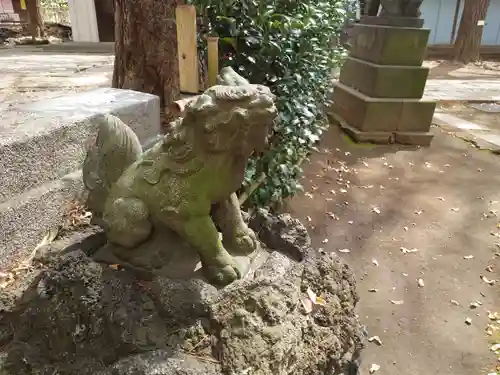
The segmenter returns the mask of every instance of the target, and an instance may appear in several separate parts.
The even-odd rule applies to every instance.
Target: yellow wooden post
[[[208,61],[207,63],[208,67],[208,81],[209,87],[215,85],[216,85],[216,78],[219,72],[219,60],[218,43],[219,37],[207,37]]]
[[[180,87],[181,92],[190,93],[199,93],[199,77],[198,64],[197,41],[196,12],[195,6],[191,5],[181,5],[176,8],[176,23],[178,47],[178,52]]]

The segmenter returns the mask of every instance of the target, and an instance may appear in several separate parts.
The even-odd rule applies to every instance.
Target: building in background
[[[421,16],[424,20],[424,27],[431,29],[428,45],[443,45],[452,44],[455,39],[460,21],[464,4],[464,0],[424,0],[420,8]],[[483,30],[482,41],[482,46],[500,46],[500,0],[490,0],[490,4],[488,10]]]
[[[18,22],[20,21],[19,14],[15,9],[12,0],[0,0],[0,22]]]
[[[70,18],[73,36],[73,40],[81,42],[112,42],[114,38],[113,0],[68,0]],[[453,43],[457,33],[463,7],[464,0],[424,0],[421,6],[421,16],[424,20],[424,27],[431,29],[428,46],[445,46]],[[483,31],[482,46],[500,46],[500,0],[490,0],[490,3]],[[28,22],[24,2],[30,0],[0,0],[0,22]],[[349,10],[357,13],[355,18],[359,18],[360,3],[364,0],[348,0]]]

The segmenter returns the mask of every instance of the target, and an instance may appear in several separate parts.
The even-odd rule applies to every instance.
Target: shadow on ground
[[[466,375],[487,373],[495,367],[495,359],[484,331],[489,322],[488,311],[500,311],[500,284],[489,286],[480,278],[499,279],[500,257],[496,255],[499,243],[496,210],[500,208],[500,158],[488,152],[479,151],[433,127],[435,138],[430,148],[413,148],[397,146],[354,145],[333,125],[319,146],[320,152],[314,153],[303,167],[305,193],[290,200],[285,208],[308,226],[314,246],[330,251],[339,251],[355,269],[360,297],[359,314],[371,336],[379,336],[384,344],[380,347],[373,343],[368,344],[363,360],[365,374],[372,363],[381,365],[380,374],[415,374]],[[470,302],[480,301],[481,305],[473,310],[469,308]],[[404,254],[401,247],[419,251]],[[466,317],[473,321],[470,325],[465,324]],[[418,279],[422,279],[424,286],[418,286]],[[459,301],[460,306],[453,304],[451,300]],[[390,301],[405,301],[396,305]],[[472,260],[463,258],[473,254]]]

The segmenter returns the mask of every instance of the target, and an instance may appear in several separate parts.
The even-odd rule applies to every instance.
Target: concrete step
[[[30,45],[14,46],[9,48],[21,49],[24,50],[35,51],[40,50],[50,52],[77,53],[85,53],[108,54],[113,54],[114,52],[115,42],[71,42],[55,43],[50,44]]]
[[[107,113],[117,115],[135,131],[144,147],[148,147],[161,134],[159,97],[134,91],[101,88],[80,93],[72,94],[13,107],[0,115],[0,271],[8,270],[28,257],[47,231],[62,224],[64,216],[68,212],[69,204],[76,200],[82,200],[84,193],[81,170],[88,146],[95,141],[97,127],[94,120],[97,115]]]
[[[74,200],[82,197],[83,187],[81,176],[81,171],[76,171],[57,180],[48,182],[0,204],[0,272],[11,268],[28,257],[47,231],[61,224],[65,213],[68,212],[68,206]]]
[[[93,118],[98,114],[111,113],[118,116],[134,130],[143,144],[160,134],[160,105],[159,98],[153,95],[127,90],[100,88],[87,91],[39,101],[14,107],[0,115],[0,198],[0,204],[50,181],[56,180],[80,168],[86,153],[87,145],[95,140],[96,128]]]

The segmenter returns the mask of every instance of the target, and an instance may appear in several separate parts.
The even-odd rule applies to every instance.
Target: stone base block
[[[395,142],[407,144],[418,144],[427,145],[432,137],[429,132],[436,103],[432,101],[412,99],[382,99],[369,97],[341,83],[336,82],[332,99],[333,103],[329,110],[330,114],[340,122],[343,122],[342,127],[353,136],[353,138],[360,142],[389,143]],[[418,139],[418,134],[423,135]]]
[[[403,144],[408,145],[412,145],[429,146],[434,136],[431,132],[395,132],[395,143]]]
[[[416,132],[427,132],[431,124],[436,102],[428,100],[412,99],[372,98],[339,82],[335,82],[335,87],[332,99],[333,103],[331,111],[341,116],[350,125],[362,131],[376,132],[380,131],[385,132],[405,131]]]
[[[155,137],[161,132],[160,117],[160,102],[158,96],[127,90],[101,88],[88,91],[35,102],[18,106],[0,115],[0,131],[2,135],[0,142],[0,203],[25,192],[46,182],[58,179],[80,168],[86,154],[87,144],[91,142],[96,133],[96,127],[92,120],[98,114],[111,113],[117,116],[132,128],[143,144]]]
[[[420,99],[423,94],[429,69],[424,67],[420,67],[380,65],[349,57],[344,64],[341,71],[339,79],[340,82],[365,94],[371,97],[382,98],[409,98]]]
[[[426,50],[430,30],[421,28],[397,27],[374,25],[356,24],[352,32],[353,38],[349,56],[381,65],[421,66]]]
[[[361,131],[347,124],[341,117],[334,113],[330,113],[330,118],[337,124],[356,142],[362,143],[389,144],[395,143],[407,145],[429,146],[434,136],[431,132],[395,132],[373,131]]]

